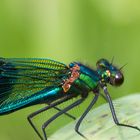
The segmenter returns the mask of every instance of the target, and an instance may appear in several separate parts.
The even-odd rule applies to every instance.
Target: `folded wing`
[[[28,104],[40,98],[40,99],[52,94],[53,93],[57,92],[57,91],[62,84],[62,83],[65,78],[66,80],[69,75],[69,68],[64,64],[49,59],[29,58],[16,58],[10,59],[0,58],[0,113],[7,110],[7,111],[19,108]],[[38,96],[42,94],[45,93],[44,96]]]

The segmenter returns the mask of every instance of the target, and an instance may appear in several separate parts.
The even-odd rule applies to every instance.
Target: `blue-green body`
[[[84,138],[87,138],[83,134],[79,132],[79,128],[82,121],[87,114],[96,102],[100,94],[99,90],[102,88],[106,96],[102,95],[109,103],[113,118],[116,124],[123,126],[131,127],[136,129],[140,131],[139,127],[134,127],[130,125],[120,124],[117,119],[113,105],[111,99],[107,90],[107,85],[108,83],[114,86],[119,86],[123,83],[124,79],[123,75],[121,72],[121,68],[119,69],[111,64],[105,59],[100,59],[96,64],[96,71],[83,64],[75,62],[69,64],[69,66],[59,62],[48,59],[44,59],[32,58],[28,59],[20,58],[7,59],[9,58],[0,58],[0,115],[8,114],[23,108],[34,105],[39,104],[48,104],[45,107],[30,114],[27,118],[30,124],[38,135],[41,140],[47,140],[47,136],[45,130],[46,127],[54,120],[63,114],[64,114],[73,119],[77,119],[75,117],[67,112],[73,108],[79,105],[87,98],[91,90],[94,95],[94,97],[87,108],[81,116],[77,123],[75,127],[75,131]],[[58,113],[54,115],[49,119],[42,125],[42,128],[44,139],[41,135],[36,127],[32,121],[33,117],[51,108],[53,108],[59,111]],[[81,95],[81,97],[71,104],[63,109],[59,108],[58,105],[71,99]]]
[[[66,96],[70,94],[74,94],[74,97],[79,96],[87,96],[90,91],[97,92],[99,89],[99,82],[109,83],[113,85],[121,85],[123,81],[123,76],[119,70],[105,59],[102,59],[97,62],[97,68],[95,71],[87,66],[77,62],[71,63],[68,66],[62,63],[48,59],[30,58],[29,59],[25,58],[15,58],[11,59],[5,58],[0,58],[0,115],[7,114],[26,107],[37,104],[45,103],[49,104],[58,99]],[[77,64],[79,68],[78,74],[79,72],[79,77],[72,82],[69,90],[65,93],[62,87],[63,87],[64,82],[70,78],[72,73],[72,68]]]
[[[69,94],[75,94],[75,96],[82,95],[83,92],[87,92],[92,91],[96,88],[98,87],[98,83],[100,79],[99,74],[95,71],[82,64],[78,63],[72,63],[68,66],[59,62],[47,59],[22,59],[18,58],[12,59],[7,59],[1,58],[0,61],[0,115],[7,114],[15,111],[22,108],[33,105],[43,103],[50,103]],[[63,89],[62,88],[63,81],[67,79],[70,75],[71,71],[70,72],[70,68],[74,66],[76,64],[78,64],[80,68],[79,74],[80,72],[80,74],[79,78],[75,80],[70,89],[67,93],[64,93]]]

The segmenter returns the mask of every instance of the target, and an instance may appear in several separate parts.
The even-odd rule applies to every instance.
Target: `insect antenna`
[[[124,64],[121,68],[120,66],[119,70],[121,70],[129,63]]]
[[[114,61],[114,57],[113,55],[111,62],[111,66],[112,65]]]

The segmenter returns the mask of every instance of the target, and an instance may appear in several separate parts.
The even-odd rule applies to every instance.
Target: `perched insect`
[[[87,139],[79,130],[80,125],[82,121],[87,114],[95,103],[100,95],[101,95],[106,99],[109,104],[114,121],[117,125],[121,126],[130,127],[135,129],[140,130],[137,126],[133,126],[120,123],[117,118],[110,96],[107,90],[107,84],[111,84],[113,86],[119,86],[123,83],[124,79],[123,75],[120,69],[114,66],[109,62],[105,59],[101,59],[96,63],[98,69],[94,70],[80,63],[76,62],[70,63],[69,66],[59,62],[48,59],[29,58],[0,58],[0,115],[5,115],[26,107],[38,104],[43,104],[41,103],[47,104],[47,106],[31,114],[27,117],[29,122],[33,128],[40,138],[42,140],[47,140],[47,136],[45,130],[45,129],[50,123],[61,115],[64,114],[74,119],[76,118],[67,112],[73,108],[81,104],[88,96],[89,92],[93,92],[93,98],[91,102],[76,124],[75,130],[78,134]],[[32,118],[44,111],[51,109],[52,108],[56,109],[60,111],[53,116],[42,125],[43,138],[33,123]],[[76,97],[79,96],[77,100],[62,110],[58,108],[57,105]],[[101,88],[103,89],[105,96],[99,92]]]

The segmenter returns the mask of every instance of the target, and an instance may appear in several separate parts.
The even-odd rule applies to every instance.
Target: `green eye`
[[[100,59],[99,62],[98,60],[96,64],[98,69],[106,69],[109,64],[109,62],[105,59]]]
[[[101,68],[105,68],[105,64],[104,63],[100,63],[99,65]]]
[[[105,69],[106,67],[106,65],[102,62],[103,63],[98,63],[97,66],[98,69]]]

